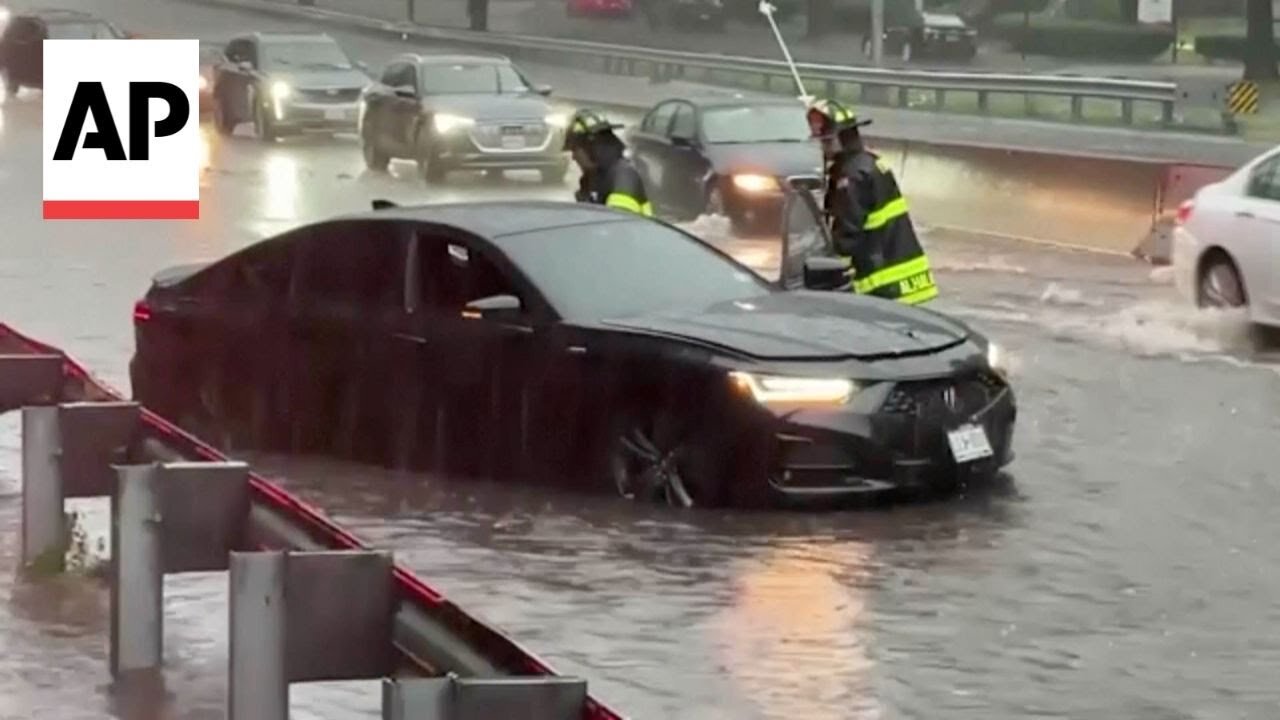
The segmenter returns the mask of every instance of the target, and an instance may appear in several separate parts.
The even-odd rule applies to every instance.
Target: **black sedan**
[[[13,13],[0,6],[0,99],[16,96],[22,87],[43,88],[43,40],[48,39],[123,39],[133,37],[102,18],[86,12],[66,9],[37,9],[29,12]]]
[[[811,139],[803,108],[797,101],[770,97],[748,97],[741,94],[711,94],[666,100],[653,107],[629,137],[633,155],[657,211],[665,217],[686,220],[702,214],[726,214],[740,233],[777,233],[786,177],[823,175],[821,147]]]
[[[336,133],[354,130],[357,123],[357,107],[360,93],[370,82],[363,63],[352,59],[332,37],[323,33],[295,33],[255,32],[232,39],[226,46],[222,60],[215,66],[211,94],[216,128],[223,134],[230,135],[240,123],[251,122],[257,138],[270,142],[287,135],[311,132]]]
[[[549,202],[487,202],[415,207],[390,206],[299,227],[211,263],[161,271],[135,310],[136,352],[129,366],[135,399],[216,442],[292,452],[315,452],[465,475],[580,478],[588,487],[684,505],[749,505],[829,502],[904,487],[926,490],[952,486],[960,476],[989,475],[1009,462],[1016,409],[994,345],[961,322],[927,310],[845,293],[782,290],[700,239],[664,223],[599,206]]]
[[[359,127],[365,161],[370,170],[384,171],[392,158],[416,160],[421,176],[428,182],[442,182],[450,171],[483,169],[494,173],[509,169],[538,169],[547,183],[562,183],[568,171],[569,156],[562,149],[567,116],[555,110],[546,98],[552,88],[533,84],[507,58],[492,56],[406,54],[391,61],[385,69],[380,81],[367,89],[362,98]]]

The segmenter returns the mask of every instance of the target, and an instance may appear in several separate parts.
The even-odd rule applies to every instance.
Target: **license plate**
[[[328,120],[339,121],[347,119],[347,111],[342,108],[330,108],[325,110],[325,119]]]
[[[502,147],[505,149],[519,149],[525,147],[525,141],[523,136],[516,135],[518,136],[506,136],[502,137]]]
[[[966,425],[948,433],[948,440],[952,454],[957,463],[965,463],[993,456],[993,451],[984,428],[978,425]]]

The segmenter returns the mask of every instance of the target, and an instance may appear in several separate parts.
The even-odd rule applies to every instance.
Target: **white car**
[[[1221,181],[1204,186],[1194,196],[1179,207],[1172,243],[1172,259],[1178,290],[1201,307],[1245,307],[1253,323],[1280,327],[1280,145],[1251,161]]]

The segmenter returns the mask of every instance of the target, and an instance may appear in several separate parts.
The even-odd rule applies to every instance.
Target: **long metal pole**
[[[884,0],[872,0],[871,7],[871,44],[872,64],[876,67],[882,67],[883,63],[884,10]]]
[[[799,92],[799,96],[802,101],[807,102],[813,98],[807,92],[804,86],[788,47],[776,23],[774,16],[775,7],[766,0],[761,0],[758,6],[759,12],[766,17],[778,44],[790,69]]]

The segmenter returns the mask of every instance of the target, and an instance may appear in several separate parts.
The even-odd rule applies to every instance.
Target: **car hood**
[[[296,88],[321,90],[363,88],[371,82],[370,78],[364,73],[357,69],[347,70],[299,70],[287,72],[279,71],[271,73],[271,79],[276,80],[281,80]]]
[[[969,337],[969,330],[962,324],[935,313],[886,300],[832,292],[795,291],[774,293],[747,301],[724,302],[698,311],[671,311],[602,321],[606,326],[667,336],[713,345],[756,358],[770,360],[871,359],[933,353],[955,345]]]
[[[744,173],[749,172],[781,176],[798,175],[821,175],[823,161],[821,149],[815,142],[772,142],[774,143],[707,144],[705,152],[717,174]]]
[[[458,94],[433,96],[426,103],[433,111],[450,113],[489,120],[526,120],[536,118],[540,120],[551,112],[550,106],[543,96],[535,94],[501,95]]]

